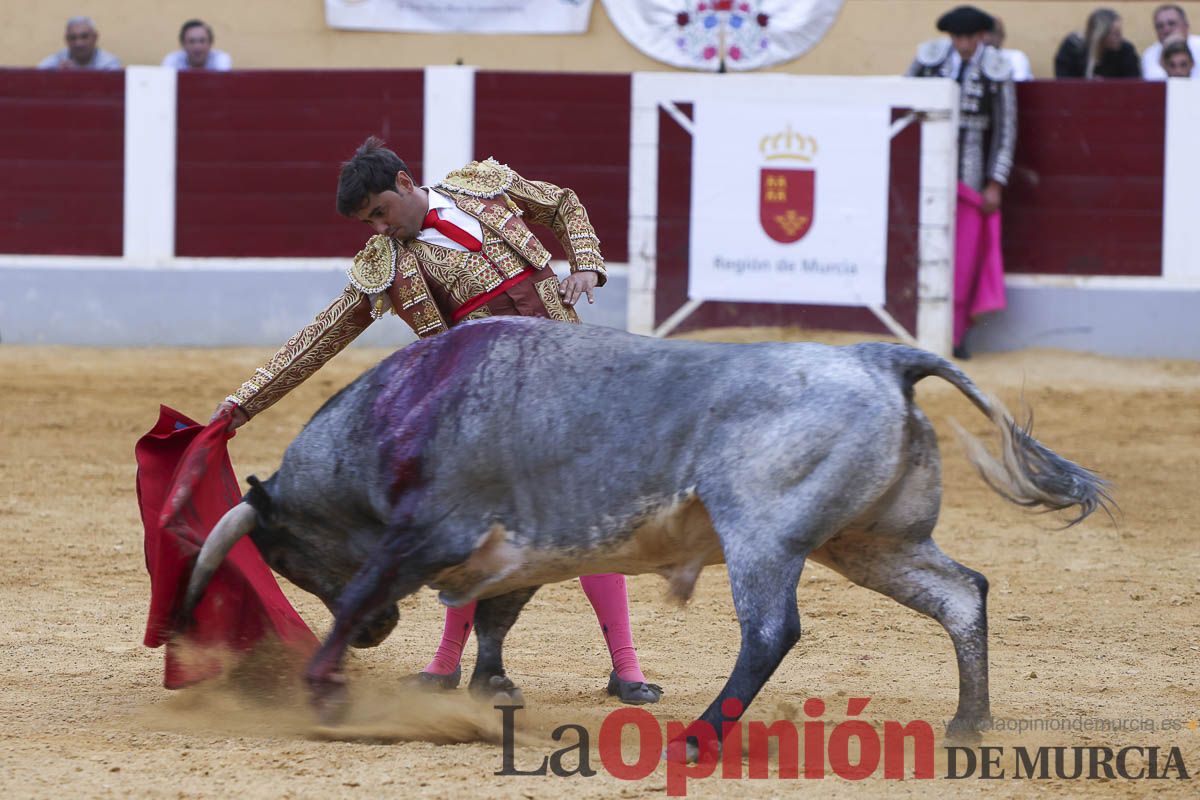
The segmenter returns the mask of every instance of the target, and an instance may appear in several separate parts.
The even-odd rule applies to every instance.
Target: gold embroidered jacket
[[[526,179],[508,167],[491,159],[470,164],[450,174],[434,187],[482,224],[484,245],[480,253],[457,251],[418,241],[398,242],[381,235],[372,236],[348,270],[349,284],[340,296],[292,338],[228,399],[238,404],[250,417],[264,410],[312,374],[390,308],[422,338],[448,330],[453,312],[475,297],[487,293],[530,267],[537,270],[549,264],[550,254],[528,228],[527,222],[548,226],[565,249],[572,272],[595,271],[601,286],[607,281],[598,239],[582,204],[572,190]]]

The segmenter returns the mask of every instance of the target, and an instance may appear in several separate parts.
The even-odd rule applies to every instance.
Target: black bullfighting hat
[[[937,29],[952,35],[967,35],[993,30],[995,22],[992,16],[973,6],[966,5],[957,7],[942,15],[937,22]]]

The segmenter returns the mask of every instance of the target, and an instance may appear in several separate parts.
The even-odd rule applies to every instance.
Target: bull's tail
[[[966,450],[968,457],[986,483],[1001,496],[1019,505],[1056,510],[1078,507],[1079,513],[1067,526],[1077,524],[1098,509],[1102,509],[1111,516],[1116,505],[1109,493],[1109,483],[1090,470],[1060,456],[1036,440],[1032,434],[1032,412],[1023,425],[1018,423],[998,399],[985,394],[960,370],[950,362],[927,351],[894,345],[888,350],[910,397],[912,384],[928,376],[936,376],[952,384],[991,420],[1001,434],[1000,457],[996,457],[977,439],[952,420],[955,429]]]

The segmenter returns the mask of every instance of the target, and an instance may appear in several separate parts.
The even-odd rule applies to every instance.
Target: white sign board
[[[703,300],[840,305],[880,305],[884,304],[889,156],[889,108],[885,105],[754,103],[707,100],[695,103],[690,240],[689,297]]]
[[[586,32],[593,0],[325,0],[326,23],[329,27],[342,29],[434,33],[514,34],[576,34]]]

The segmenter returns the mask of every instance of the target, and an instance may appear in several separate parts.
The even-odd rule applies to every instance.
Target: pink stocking
[[[645,682],[645,677],[641,671],[636,651],[634,647],[629,619],[626,580],[622,573],[580,576],[580,583],[595,612],[605,637],[614,669],[621,680]]]
[[[447,675],[453,673],[459,664],[463,650],[469,638],[476,609],[476,601],[459,608],[447,608],[443,635],[434,658],[423,671],[430,674]]]

